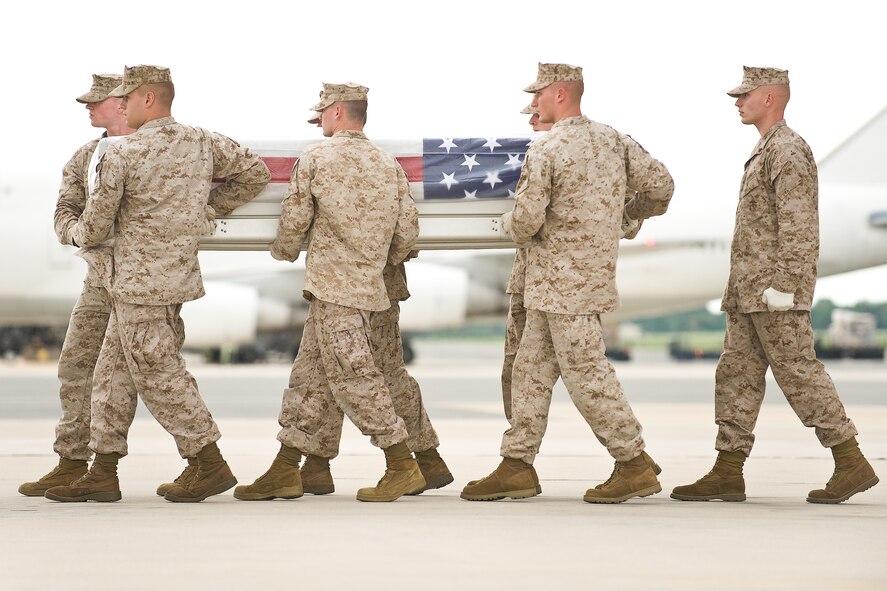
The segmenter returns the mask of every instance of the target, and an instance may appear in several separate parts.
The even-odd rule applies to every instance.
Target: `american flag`
[[[527,148],[533,138],[527,136],[471,138],[430,138],[410,140],[371,140],[382,149],[395,156],[409,177],[412,195],[415,200],[503,198],[513,197]],[[292,168],[303,148],[322,139],[311,141],[277,142],[244,142],[247,146],[262,157],[272,172],[271,182],[261,196],[269,200],[280,199],[285,194]]]
[[[460,199],[513,197],[529,141],[527,138],[454,138],[424,139],[422,160],[423,172],[423,199]]]

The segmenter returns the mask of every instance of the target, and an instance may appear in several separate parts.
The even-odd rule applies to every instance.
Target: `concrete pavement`
[[[683,503],[667,498],[672,486],[691,482],[711,468],[715,430],[711,400],[634,402],[652,456],[663,466],[663,493],[610,507],[582,503],[583,491],[608,477],[613,464],[562,391],[556,394],[548,433],[536,464],[544,494],[528,500],[475,503],[458,499],[462,484],[491,472],[498,462],[499,438],[506,425],[496,395],[443,398],[437,393],[427,404],[456,482],[440,490],[386,504],[364,504],[353,499],[358,488],[376,483],[384,468],[383,455],[347,422],[340,455],[332,464],[337,490],[333,495],[286,501],[246,503],[234,500],[230,492],[195,505],[175,505],[153,495],[156,485],[176,475],[183,466],[171,438],[150,417],[138,417],[130,435],[131,454],[120,463],[122,502],[61,504],[16,494],[18,485],[47,471],[57,459],[50,449],[55,418],[43,416],[0,418],[0,589],[274,589],[278,588],[363,589],[670,589],[693,590],[886,589],[887,578],[887,481],[841,505],[812,505],[803,501],[808,490],[822,486],[833,470],[830,457],[775,391],[771,391],[757,427],[758,442],[746,468],[747,503]],[[216,415],[224,437],[219,445],[242,484],[250,482],[266,469],[276,451],[276,417],[242,418],[235,405]],[[882,477],[887,477],[887,404],[848,404],[848,412],[859,428],[862,448]],[[641,377],[666,389],[675,379],[696,385],[702,400],[712,366],[616,366],[625,383]],[[482,359],[446,368],[468,386],[480,381],[488,391],[498,368]],[[438,364],[427,359],[413,370],[428,393],[439,387]],[[882,383],[887,369],[861,367],[873,384]],[[213,370],[194,368],[200,384],[210,383]],[[17,371],[0,369],[0,381]]]

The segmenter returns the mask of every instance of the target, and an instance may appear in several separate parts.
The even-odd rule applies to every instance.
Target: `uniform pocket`
[[[327,336],[327,342],[337,364],[337,373],[344,379],[366,376],[376,371],[366,329],[363,318],[359,313],[325,319],[323,329]]]
[[[602,329],[597,317],[592,315],[577,315],[569,318],[566,328],[569,348],[565,351],[569,365],[574,368],[584,367],[590,364],[599,363],[603,357]]]
[[[178,366],[178,338],[172,328],[168,323],[165,311],[162,307],[151,307],[139,311],[138,318],[128,327],[129,341],[129,348],[134,362],[140,372],[145,373],[170,369]]]

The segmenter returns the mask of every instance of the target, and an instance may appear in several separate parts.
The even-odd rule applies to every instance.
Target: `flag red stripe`
[[[263,156],[262,159],[267,166],[271,174],[271,178],[270,182],[289,182],[292,170],[298,158],[296,157],[279,157]]]
[[[297,157],[281,157],[265,156],[261,157],[268,167],[271,174],[271,182],[289,182],[292,169],[298,159]],[[420,182],[423,180],[422,169],[422,160],[421,156],[404,156],[396,158],[406,173],[410,182]]]
[[[406,173],[408,177],[409,182],[423,182],[423,177],[422,156],[403,156],[396,158]]]

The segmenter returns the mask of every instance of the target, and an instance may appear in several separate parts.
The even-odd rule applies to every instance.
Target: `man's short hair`
[[[353,101],[340,101],[347,114],[349,119],[356,121],[362,124],[365,124],[367,120],[368,101],[359,101],[355,100]]]
[[[580,80],[573,81],[565,81],[555,83],[563,85],[574,98],[579,99],[581,98],[584,92],[584,81]]]
[[[154,93],[157,100],[161,103],[170,106],[172,103],[175,96],[175,90],[174,83],[170,81],[171,82],[163,82],[147,84],[144,88],[144,92],[150,91]]]

